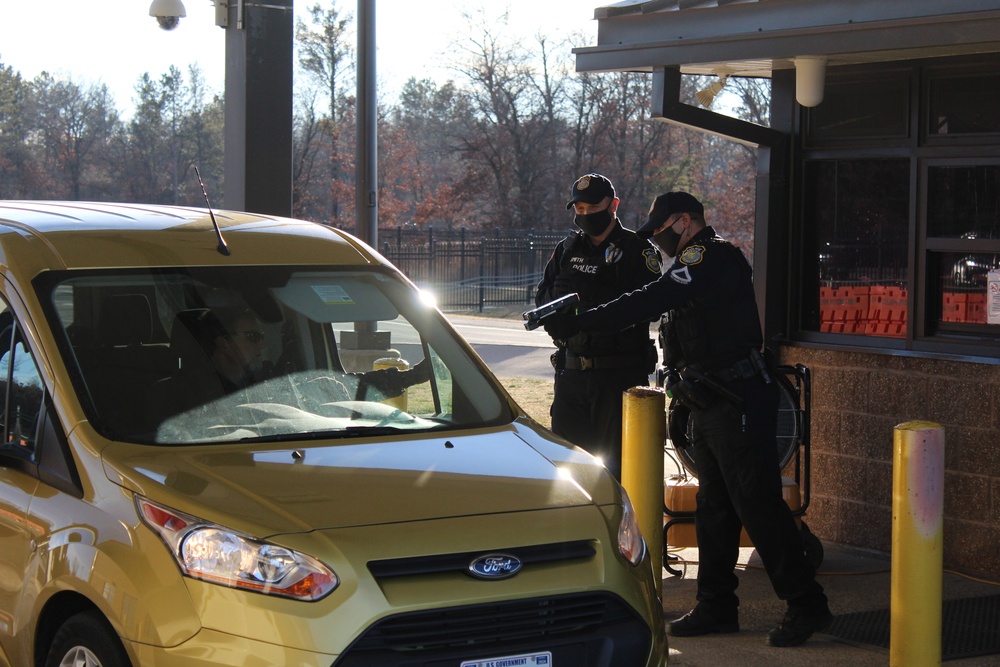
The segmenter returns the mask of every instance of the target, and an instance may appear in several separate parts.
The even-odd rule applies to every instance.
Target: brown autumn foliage
[[[454,81],[409,80],[395,99],[379,100],[378,173],[379,223],[385,228],[568,230],[573,222],[564,205],[571,185],[580,174],[597,170],[612,179],[622,201],[619,213],[628,227],[640,225],[655,194],[671,189],[688,189],[705,200],[717,228],[752,253],[755,157],[751,149],[648,118],[651,77],[637,73],[576,74],[572,66],[572,39],[540,36],[530,44],[511,38],[504,19],[481,11],[469,14],[467,34],[455,38]],[[224,183],[222,171],[223,99],[210,91],[196,67],[183,74],[174,68],[161,75],[146,74],[136,83],[133,109],[120,111],[105,86],[41,75],[30,82],[0,62],[0,198],[128,200],[201,206],[205,202],[192,171],[198,166],[214,201],[220,201]],[[303,85],[297,85],[293,156],[293,215],[350,229],[354,226],[355,117],[351,13],[330,2],[312,5],[297,28]],[[767,123],[767,93],[758,82],[743,81],[733,86],[736,114],[755,122]],[[694,103],[694,91],[708,82],[690,77],[683,93]]]

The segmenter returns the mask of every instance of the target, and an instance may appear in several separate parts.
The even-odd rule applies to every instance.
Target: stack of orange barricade
[[[841,333],[865,333],[869,308],[869,287],[820,287],[820,324],[822,332]]]
[[[985,324],[987,322],[986,311],[986,293],[968,294],[968,322]]]
[[[947,322],[966,322],[968,315],[968,294],[961,292],[944,292],[942,303],[942,321]]]
[[[953,292],[943,292],[942,321],[948,322],[981,323],[986,323],[985,304],[985,294],[981,293]]]
[[[877,285],[870,287],[870,300],[867,321],[865,331],[866,335],[897,337],[905,337],[907,318],[907,290],[903,288]]]

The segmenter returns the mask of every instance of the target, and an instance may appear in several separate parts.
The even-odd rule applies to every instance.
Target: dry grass
[[[521,407],[536,421],[546,427],[550,427],[551,422],[549,412],[550,406],[553,399],[553,381],[549,379],[525,378],[499,378],[503,385]],[[512,319],[521,320],[523,311],[532,306],[525,304],[501,306],[488,307],[482,313],[478,309],[458,310],[449,310],[446,314],[453,314],[501,319]]]
[[[536,421],[546,427],[550,426],[549,410],[553,397],[553,381],[547,379],[525,378],[500,378],[501,383],[514,398],[517,403]]]

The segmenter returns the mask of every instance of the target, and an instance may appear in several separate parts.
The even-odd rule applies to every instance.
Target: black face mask
[[[682,235],[673,230],[673,224],[661,232],[652,236],[653,241],[667,256],[671,258],[675,257],[678,249],[678,245]]]
[[[613,217],[609,209],[609,208],[594,213],[586,214],[576,214],[574,218],[575,224],[586,234],[592,236],[600,236],[608,227],[612,221]]]

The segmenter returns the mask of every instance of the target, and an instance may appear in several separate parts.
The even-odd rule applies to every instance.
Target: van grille
[[[548,650],[553,652],[553,663],[561,650],[576,657],[571,664],[581,667],[585,665],[644,665],[650,646],[650,633],[647,625],[620,599],[613,595],[602,593],[569,595],[399,614],[381,620],[368,629],[335,663],[336,667],[404,665],[418,667],[458,663],[465,659],[495,655],[511,655],[531,651]]]
[[[476,557],[491,553],[503,553],[515,556],[526,566],[539,563],[588,558],[594,556],[597,551],[589,541],[575,541],[577,542],[557,543],[461,553],[372,561],[368,563],[369,570],[376,579],[395,577],[427,575],[449,572],[468,572],[469,565]]]

